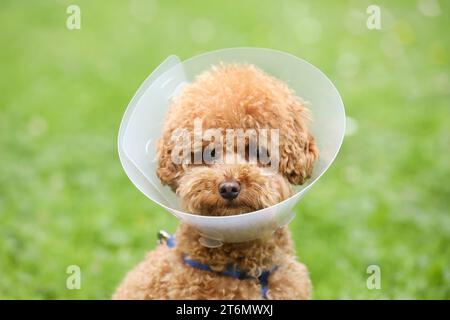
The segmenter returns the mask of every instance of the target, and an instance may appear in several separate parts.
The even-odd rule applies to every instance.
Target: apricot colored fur
[[[318,150],[313,137],[308,129],[309,115],[307,108],[286,84],[268,75],[253,65],[233,64],[217,66],[202,74],[192,83],[186,86],[173,102],[163,128],[162,136],[158,144],[158,165],[157,174],[163,184],[169,185],[181,198],[184,210],[198,215],[231,215],[249,212],[272,206],[292,195],[291,184],[302,184],[310,177],[314,162],[318,157]],[[183,254],[220,272],[229,264],[257,277],[262,271],[279,266],[269,277],[268,299],[309,299],[311,292],[311,285],[306,267],[296,260],[289,231],[283,227],[266,238],[240,243],[225,243],[221,248],[206,248],[199,243],[200,236],[196,230],[182,223],[176,233],[176,247],[171,249],[164,244],[160,245],[126,276],[114,295],[113,299],[261,299],[260,286],[256,279],[241,280],[194,268],[183,263]],[[232,129],[279,129],[279,165],[277,171],[270,167],[251,163],[199,165],[175,164],[171,157],[176,142],[171,139],[173,131],[183,127],[192,133],[196,117],[202,119],[204,130],[211,128]],[[238,180],[241,186],[240,195],[232,202],[221,198],[218,192],[218,184],[225,180]],[[203,142],[193,148],[201,150],[205,147]]]

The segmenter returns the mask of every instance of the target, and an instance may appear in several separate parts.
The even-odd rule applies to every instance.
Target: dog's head
[[[302,184],[310,177],[314,162],[318,156],[318,150],[313,137],[308,130],[309,114],[305,106],[284,83],[268,75],[253,65],[232,64],[215,67],[199,76],[195,82],[186,86],[178,97],[174,100],[164,125],[162,136],[158,143],[158,165],[157,174],[163,184],[169,185],[181,198],[185,210],[194,214],[207,215],[231,215],[249,212],[269,207],[289,197],[292,193],[291,184]]]

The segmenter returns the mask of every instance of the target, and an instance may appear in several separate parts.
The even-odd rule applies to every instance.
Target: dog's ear
[[[292,184],[299,185],[303,184],[311,176],[314,162],[319,157],[319,151],[314,138],[309,131],[307,126],[310,120],[309,112],[298,99],[290,99],[287,106],[288,114],[288,121],[283,126],[280,137],[280,157],[279,170]]]
[[[171,153],[172,153],[174,146],[173,142],[168,142],[164,134],[163,137],[158,140],[157,147],[157,154],[158,160],[157,171],[157,175],[163,185],[167,185],[175,192],[178,187],[178,178],[182,175],[183,169],[182,165],[173,162]]]

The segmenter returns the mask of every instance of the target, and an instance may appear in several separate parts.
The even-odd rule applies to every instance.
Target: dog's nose
[[[219,184],[219,192],[222,197],[223,198],[227,200],[232,200],[236,198],[239,194],[240,190],[240,184],[236,181],[232,180],[234,181],[226,181]]]

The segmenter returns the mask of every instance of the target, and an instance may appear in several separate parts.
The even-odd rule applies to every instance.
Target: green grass
[[[298,215],[291,225],[299,257],[308,265],[315,288],[315,299],[450,298],[450,220],[449,211],[450,187],[449,130],[450,72],[449,3],[441,0],[440,16],[424,16],[413,1],[377,1],[382,10],[382,31],[369,31],[365,26],[366,8],[373,1],[311,1],[307,2],[245,1],[233,2],[191,1],[128,2],[122,1],[7,1],[0,3],[0,298],[58,299],[109,298],[123,275],[155,246],[155,232],[159,229],[175,230],[177,221],[144,197],[127,179],[117,158],[116,141],[118,127],[125,107],[143,80],[167,55],[176,54],[184,59],[202,52],[225,47],[246,46],[271,47],[298,55],[319,67],[335,82],[343,97],[347,113],[357,124],[357,131],[346,139],[336,162],[296,208]],[[82,30],[70,31],[65,28],[66,7],[74,2],[81,7]],[[66,267],[73,264],[81,266],[82,290],[66,290]],[[382,290],[368,290],[366,268],[373,264],[381,266]]]

